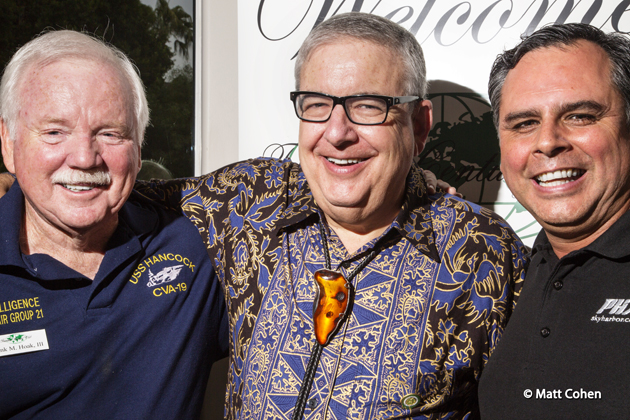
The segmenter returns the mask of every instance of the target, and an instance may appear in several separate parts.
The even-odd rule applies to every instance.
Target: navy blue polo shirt
[[[224,299],[204,244],[196,228],[183,216],[165,210],[134,193],[120,211],[118,227],[111,239],[94,282],[45,254],[23,255],[19,250],[19,236],[24,197],[16,182],[7,195],[0,200],[0,419],[179,419],[198,418],[212,362],[226,355],[228,346],[227,319]]]

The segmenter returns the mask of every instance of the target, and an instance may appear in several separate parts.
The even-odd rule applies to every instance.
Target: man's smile
[[[338,159],[330,157],[326,157],[327,160],[332,163],[336,165],[344,166],[349,165],[357,164],[367,159],[360,159],[356,158],[350,159]]]
[[[104,185],[102,184],[59,184],[61,185],[65,188],[73,192],[79,192],[91,190],[99,186]]]
[[[538,184],[544,187],[553,187],[567,183],[572,182],[580,178],[586,171],[581,169],[563,169],[550,172],[543,173],[534,177]]]

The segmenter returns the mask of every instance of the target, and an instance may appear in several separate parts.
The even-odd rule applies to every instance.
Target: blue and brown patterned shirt
[[[374,247],[379,254],[353,279],[355,295],[349,318],[323,350],[305,412],[305,419],[448,419],[478,417],[477,382],[487,360],[503,332],[522,285],[526,263],[525,249],[511,228],[491,211],[453,196],[439,194],[428,196],[420,169],[413,167],[407,178],[406,199],[396,220],[384,234],[350,255],[333,231],[326,227],[332,268],[348,275]],[[319,223],[325,223],[298,163],[261,158],[231,165],[198,179],[165,182],[153,193],[142,187],[144,193],[180,206],[199,229],[225,291],[229,314],[231,337],[229,382],[226,398],[226,417],[232,419],[290,419],[315,339],[313,328],[313,301],[316,295],[314,272],[325,267]]]

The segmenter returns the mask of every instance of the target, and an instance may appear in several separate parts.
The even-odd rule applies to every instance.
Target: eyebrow
[[[594,111],[600,113],[606,109],[606,107],[598,102],[590,100],[585,100],[563,104],[562,104],[558,110],[560,115],[581,109]],[[511,123],[515,121],[540,116],[539,112],[533,109],[530,109],[522,111],[514,112],[507,114],[503,120],[504,123]]]
[[[507,114],[503,120],[503,123],[509,124],[517,120],[520,120],[538,116],[540,114],[539,113],[533,110],[526,110],[524,111],[514,112]]]
[[[132,137],[134,130],[133,126],[124,123],[118,124],[109,122],[98,127],[98,130],[107,130],[111,129],[120,130],[122,136],[127,137]],[[54,118],[45,119],[42,124],[57,124],[65,127],[69,124],[67,119],[54,117]]]
[[[46,118],[42,119],[42,122],[45,124],[57,124],[64,125],[68,123],[68,120],[63,118],[53,117],[51,118]]]
[[[569,112],[575,111],[581,109],[590,110],[599,113],[605,110],[606,106],[598,102],[590,100],[583,100],[585,101],[580,101],[572,103],[565,104],[560,107],[560,113],[563,114]]]

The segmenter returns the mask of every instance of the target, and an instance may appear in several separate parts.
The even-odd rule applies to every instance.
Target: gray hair
[[[509,71],[515,67],[525,54],[538,49],[552,47],[572,46],[582,40],[592,42],[601,48],[608,56],[611,66],[611,82],[622,97],[625,105],[626,125],[630,128],[630,39],[623,35],[616,33],[607,34],[595,27],[582,23],[570,23],[546,26],[528,36],[524,35],[520,44],[512,49],[506,51],[498,56],[493,65],[490,75],[488,90],[489,97],[493,110],[494,123],[498,131],[502,88]]]
[[[347,37],[365,40],[386,48],[401,58],[404,69],[405,79],[404,83],[405,95],[415,95],[425,99],[427,90],[426,67],[422,50],[414,35],[399,25],[383,17],[365,13],[350,12],[333,16],[315,27],[306,38],[297,55],[295,66],[295,75],[296,89],[300,91],[300,81],[301,71],[304,64],[315,49],[325,44],[330,44]]]
[[[129,85],[132,95],[134,120],[133,135],[136,142],[141,145],[144,138],[144,133],[149,121],[149,110],[144,87],[136,68],[122,51],[104,42],[86,34],[68,30],[61,30],[48,32],[37,37],[23,46],[15,53],[5,69],[0,84],[0,116],[8,126],[11,137],[15,140],[17,120],[21,105],[20,90],[22,80],[32,67],[37,67],[41,68],[58,61],[70,58],[76,58],[96,61],[111,65]]]

